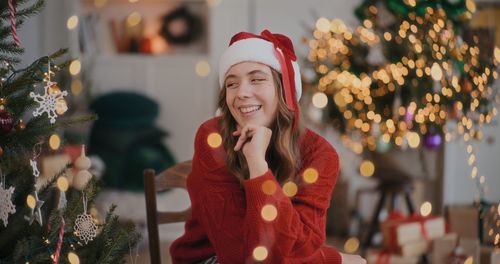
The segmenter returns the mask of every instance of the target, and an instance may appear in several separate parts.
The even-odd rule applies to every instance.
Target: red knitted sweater
[[[186,180],[192,208],[192,215],[185,225],[185,233],[172,244],[170,251],[174,264],[197,263],[216,254],[220,264],[255,263],[254,251],[259,245],[266,249],[265,259],[261,263],[281,264],[304,263],[341,263],[341,256],[335,248],[325,246],[325,233],[326,211],[329,206],[331,194],[337,178],[339,167],[339,160],[336,151],[325,139],[308,129],[299,139],[302,163],[300,175],[307,170],[307,179],[297,183],[298,191],[291,197],[287,196],[270,170],[258,177],[240,182],[236,177],[229,172],[225,164],[225,151],[222,145],[207,141],[212,133],[219,133],[219,118],[214,118],[201,125],[196,136],[192,171]],[[270,221],[264,220],[260,213],[264,205],[273,205],[277,210],[277,216]]]

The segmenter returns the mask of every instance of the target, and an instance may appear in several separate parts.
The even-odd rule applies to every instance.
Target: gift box
[[[480,255],[480,244],[478,239],[459,238],[459,236],[455,233],[449,233],[442,237],[435,239],[432,244],[432,263],[450,263],[455,255],[455,259],[459,259],[460,255],[464,256],[464,260],[470,257],[474,258],[472,263],[479,263]]]
[[[407,256],[407,257],[391,253],[390,253],[386,250],[368,249],[367,253],[366,258],[368,264],[417,264],[419,260],[419,257],[418,257],[412,256],[414,257]]]
[[[388,219],[381,224],[381,230],[384,242],[384,247],[392,252],[402,252],[402,246],[423,241],[430,241],[436,238],[441,237],[445,234],[445,222],[443,217],[435,216],[424,217],[419,215],[403,216],[396,212],[394,212],[389,215]]]
[[[500,249],[490,246],[482,246],[480,249],[480,263],[483,264],[500,264]]]

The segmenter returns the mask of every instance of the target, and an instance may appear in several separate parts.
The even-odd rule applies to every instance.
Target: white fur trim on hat
[[[271,42],[258,38],[250,38],[237,41],[227,48],[225,52],[222,55],[219,62],[219,86],[223,88],[226,72],[234,65],[245,61],[249,61],[261,63],[267,65],[281,73],[282,73],[281,66],[274,53],[274,46]],[[296,61],[292,61],[294,72],[295,85],[297,101],[301,98],[302,88],[300,72],[300,67]]]

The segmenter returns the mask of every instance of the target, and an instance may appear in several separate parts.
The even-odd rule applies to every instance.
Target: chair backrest
[[[156,193],[171,188],[182,188],[186,189],[186,179],[191,170],[191,159],[177,164],[165,170],[157,175],[153,169],[146,169],[143,174],[144,178],[144,186],[146,201],[147,223],[151,263],[157,264],[161,263],[160,252],[160,248],[158,228],[159,224],[165,224],[186,221],[190,215],[191,211],[191,206],[182,212],[174,212],[158,211],[156,200]]]

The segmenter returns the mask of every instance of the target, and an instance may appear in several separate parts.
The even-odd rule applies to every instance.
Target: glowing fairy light
[[[198,76],[203,77],[205,77],[209,75],[210,73],[210,64],[206,61],[201,61],[196,64],[195,70]]]
[[[218,148],[222,143],[222,139],[221,134],[213,132],[215,133],[210,133],[208,137],[207,138],[207,142],[210,147],[214,148]]]
[[[298,190],[298,188],[296,184],[294,182],[290,181],[283,185],[283,191],[288,197],[292,197],[295,196]]]
[[[54,134],[50,136],[49,141],[49,145],[51,149],[56,150],[60,148],[61,142],[60,137],[56,134]]]
[[[324,33],[325,33],[329,32],[330,28],[330,21],[327,19],[323,17],[321,18],[319,18],[316,23],[316,28],[320,31]]]
[[[70,31],[71,30],[75,29],[78,24],[78,16],[74,15],[70,17],[69,17],[67,21],[67,27]]]
[[[257,261],[262,261],[266,259],[268,255],[268,251],[266,247],[262,246],[257,246],[253,251],[253,258]]]
[[[261,216],[264,220],[269,222],[275,220],[277,216],[277,208],[273,205],[268,204],[268,205],[263,206],[262,210],[261,211]]]
[[[356,237],[350,237],[344,244],[344,251],[347,253],[352,254],[356,252],[359,248],[360,242]]]
[[[423,203],[420,208],[420,214],[425,217],[430,215],[432,211],[432,204],[429,202],[427,201]]]
[[[262,185],[262,191],[267,195],[273,195],[277,189],[276,186],[275,182],[271,180],[266,180]]]
[[[303,178],[306,183],[313,183],[317,181],[318,177],[318,172],[316,169],[312,168],[307,168],[303,173]]]
[[[312,100],[313,105],[317,108],[324,108],[328,103],[328,99],[325,93],[321,92],[318,92],[313,95]]]
[[[360,166],[360,172],[362,176],[366,177],[370,177],[374,174],[375,168],[374,163],[368,160],[366,160],[362,162]]]
[[[34,209],[36,206],[36,200],[34,196],[30,194],[30,195],[27,196],[26,202],[29,208]]]

